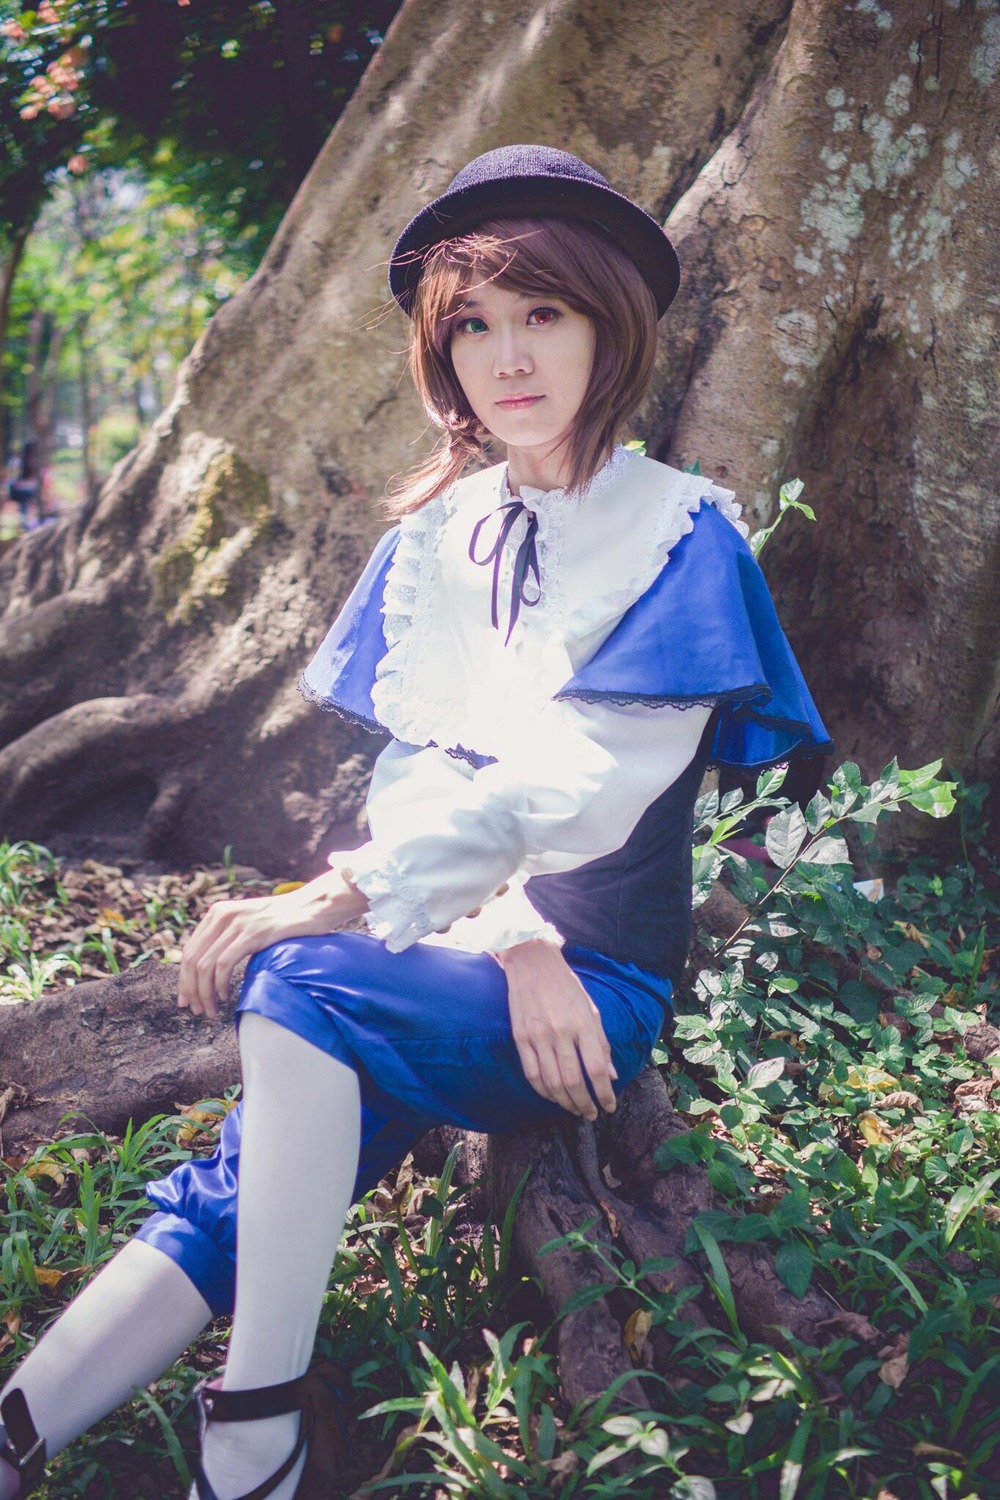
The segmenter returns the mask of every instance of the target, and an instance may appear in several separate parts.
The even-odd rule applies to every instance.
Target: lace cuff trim
[[[560,948],[564,947],[564,938],[553,925],[540,919],[538,925],[521,929],[509,929],[504,935],[502,944],[490,947],[486,950],[497,954],[524,942],[537,939],[546,941]]]
[[[393,860],[387,857],[377,868],[342,867],[344,876],[368,898],[369,906],[365,921],[373,935],[383,941],[390,952],[401,952],[434,930],[423,899],[409,884]]]

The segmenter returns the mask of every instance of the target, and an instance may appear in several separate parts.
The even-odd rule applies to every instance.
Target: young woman
[[[413,320],[412,371],[428,413],[445,434],[438,452],[394,492],[399,525],[386,535],[303,679],[307,697],[393,737],[377,760],[368,801],[371,840],[295,893],[215,905],[189,941],[180,973],[180,1005],[213,1016],[239,960],[252,954],[238,1002],[244,1104],[227,1118],[215,1157],[186,1164],[149,1190],[158,1211],[24,1362],[0,1403],[11,1446],[0,1466],[0,1499],[28,1492],[49,1455],[171,1363],[212,1315],[235,1309],[225,1373],[205,1390],[200,1500],[333,1495],[337,1455],[321,1455],[323,1382],[304,1373],[346,1211],[429,1127],[444,1121],[490,1133],[546,1126],[570,1113],[593,1120],[644,1065],[662,1028],[689,943],[691,809],[709,760],[755,768],[827,742],[740,528],[730,492],[617,446],[651,379],[657,322],[677,290],[677,258],[658,224],[584,163],[561,151],[520,145],[479,156],[403,232],[390,263],[390,290]],[[506,445],[507,462],[466,474],[492,439]],[[369,935],[339,931],[366,913]]]

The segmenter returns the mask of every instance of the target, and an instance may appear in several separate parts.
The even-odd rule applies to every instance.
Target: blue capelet
[[[704,503],[649,588],[624,614],[603,644],[554,696],[561,700],[684,707],[699,704],[717,708],[709,761],[753,771],[800,754],[821,754],[832,744],[781,627],[765,579],[744,538],[712,505]],[[398,539],[398,527],[383,535],[364,571],[299,682],[307,699],[371,730],[380,730],[371,696],[377,665],[386,652],[381,613],[386,579]],[[444,746],[481,765],[488,761],[459,747]]]

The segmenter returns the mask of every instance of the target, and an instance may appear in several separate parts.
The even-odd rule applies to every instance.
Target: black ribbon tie
[[[493,627],[499,631],[499,596],[502,559],[510,533],[522,514],[528,516],[526,532],[518,547],[514,561],[505,645],[509,642],[522,606],[533,607],[539,602],[541,595],[540,572],[536,543],[538,516],[519,500],[511,500],[478,521],[472,532],[469,548],[470,561],[479,566],[493,565],[491,616]],[[477,545],[485,524],[498,514],[501,518],[496,540],[485,557],[476,556]],[[534,598],[528,587],[530,578],[534,581]]]

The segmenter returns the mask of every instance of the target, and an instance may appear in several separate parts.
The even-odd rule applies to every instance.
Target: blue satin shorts
[[[559,1106],[538,1096],[524,1076],[511,1031],[505,974],[494,958],[417,943],[400,954],[389,953],[381,941],[362,934],[335,934],[282,941],[256,954],[247,969],[236,1011],[265,1015],[352,1067],[360,1077],[363,1133],[354,1197],[371,1190],[425,1132],[444,1123],[490,1134],[543,1127],[567,1116]],[[239,1105],[225,1119],[213,1156],[188,1161],[146,1190],[158,1210],[139,1230],[138,1237],[164,1251],[185,1271],[217,1315],[233,1309],[236,1255],[236,1207],[241,1125]],[[616,1091],[622,1090],[644,1065],[671,1009],[669,980],[582,947],[566,947],[563,953],[599,1010],[618,1075]]]

